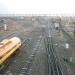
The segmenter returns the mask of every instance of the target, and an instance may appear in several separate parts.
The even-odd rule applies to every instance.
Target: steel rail
[[[47,51],[48,61],[48,69],[49,75],[63,75],[60,63],[55,53],[53,52],[55,52],[52,39],[52,36],[47,36],[44,41],[46,50]],[[51,34],[51,31],[49,31],[50,33],[48,34]]]

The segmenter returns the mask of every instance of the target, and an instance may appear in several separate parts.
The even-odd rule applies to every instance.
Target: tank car
[[[3,64],[7,61],[7,59],[11,57],[15,52],[16,50],[20,48],[21,44],[21,39],[17,37],[15,37],[8,39],[4,39],[4,40],[0,42],[0,69],[1,71],[4,66]]]

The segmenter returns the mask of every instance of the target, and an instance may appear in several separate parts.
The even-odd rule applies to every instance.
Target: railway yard
[[[55,23],[52,21],[53,19],[50,21],[48,17],[48,19],[44,17],[40,18],[42,17],[36,17],[30,18],[32,17],[27,18],[26,16],[26,18],[19,20],[20,19],[15,20],[17,19],[9,19],[11,20],[4,18],[9,22],[10,20],[10,23],[6,23],[8,24],[8,28],[7,30],[3,30],[1,27],[0,32],[0,41],[4,40],[3,39],[15,37],[15,36],[20,38],[22,43],[22,44],[18,51],[17,51],[13,54],[12,55],[9,59],[8,57],[7,64],[6,62],[5,66],[1,72],[0,70],[0,75],[75,75],[75,39],[73,35],[69,35],[70,32],[68,32],[63,28],[62,28],[64,25],[60,28],[60,26],[55,28]],[[58,22],[61,20],[57,21]],[[57,24],[56,26],[58,26]]]

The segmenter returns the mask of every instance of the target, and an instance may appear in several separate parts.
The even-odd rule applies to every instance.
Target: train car
[[[15,53],[16,50],[20,48],[21,44],[21,42],[20,38],[16,37],[12,37],[14,38],[6,39],[5,39],[1,42],[0,43],[0,71],[3,67],[3,64],[7,61],[8,57],[9,59],[11,55]]]

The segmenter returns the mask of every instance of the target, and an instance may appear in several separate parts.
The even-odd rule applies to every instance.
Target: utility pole
[[[5,31],[7,30],[7,25],[5,19],[4,22],[3,26]]]

